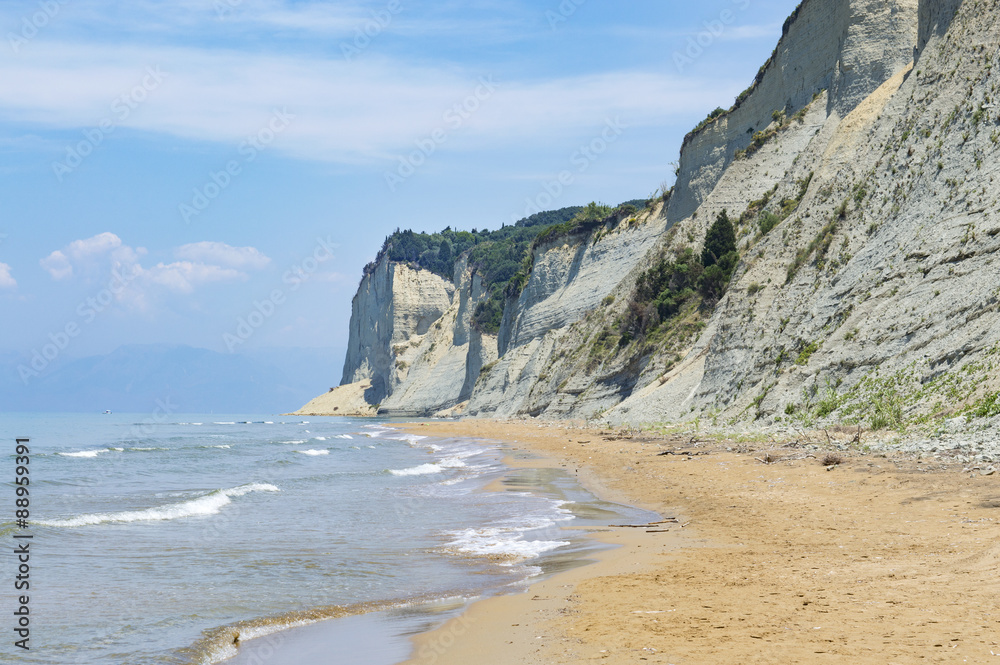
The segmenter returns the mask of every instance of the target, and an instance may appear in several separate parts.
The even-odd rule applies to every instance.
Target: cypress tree
[[[727,254],[737,250],[735,230],[728,216],[727,212],[724,208],[707,232],[702,255],[702,264],[706,268],[716,264]]]

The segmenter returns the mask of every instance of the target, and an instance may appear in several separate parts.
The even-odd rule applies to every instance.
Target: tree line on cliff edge
[[[375,260],[365,267],[364,275],[371,274],[383,258],[432,272],[448,280],[453,281],[455,263],[463,254],[467,254],[469,266],[479,275],[489,295],[474,311],[473,324],[485,332],[494,333],[498,331],[505,301],[513,289],[519,293],[530,271],[531,250],[538,243],[582,231],[605,221],[613,214],[632,214],[647,203],[643,200],[634,200],[613,208],[594,203],[584,207],[576,206],[538,213],[493,231],[473,229],[469,231],[453,230],[450,226],[439,232],[429,233],[397,229],[386,238]]]

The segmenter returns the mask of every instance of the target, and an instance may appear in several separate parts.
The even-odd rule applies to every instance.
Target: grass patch
[[[823,341],[814,341],[804,347],[797,358],[795,362],[796,365],[806,365],[813,354],[818,351]]]

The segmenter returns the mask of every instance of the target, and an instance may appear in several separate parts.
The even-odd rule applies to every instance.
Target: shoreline
[[[267,661],[279,665],[325,662],[330,650],[352,654],[351,661],[390,665],[401,662],[411,654],[411,638],[432,630],[450,618],[467,622],[466,612],[472,605],[486,600],[523,591],[535,580],[548,579],[588,565],[608,547],[586,536],[606,519],[617,522],[647,521],[655,516],[649,512],[621,505],[608,505],[549,459],[532,455],[524,456],[497,441],[457,437],[473,448],[480,448],[499,464],[489,477],[475,483],[474,493],[519,495],[529,493],[544,502],[573,505],[572,510],[560,508],[538,526],[525,526],[523,548],[518,541],[511,552],[457,554],[478,568],[466,590],[453,589],[420,597],[369,600],[349,605],[326,606],[254,618],[221,626],[204,632],[204,637],[182,652],[212,653],[213,662],[237,665]],[[496,565],[507,566],[508,557],[518,565],[504,576],[481,587],[472,583],[478,574],[496,575]],[[494,523],[492,519],[467,525],[478,532]],[[409,431],[397,423],[385,422],[383,427],[402,433]],[[514,512],[496,522],[502,533],[509,518],[518,520]],[[578,525],[561,530],[559,521],[573,519]],[[426,438],[428,433],[414,431],[411,442]],[[542,549],[531,547],[538,540]],[[435,444],[434,451],[444,450]],[[366,644],[378,647],[366,649]]]
[[[1000,657],[1000,586],[995,573],[1000,563],[1000,484],[997,477],[930,467],[921,460],[891,453],[836,452],[842,463],[822,465],[823,451],[797,443],[746,444],[697,442],[690,436],[636,436],[558,423],[509,423],[490,421],[430,422],[393,425],[414,433],[504,441],[516,467],[520,450],[543,458],[545,464],[568,468],[598,498],[684,518],[670,529],[590,529],[600,541],[621,546],[589,557],[597,563],[553,575],[530,586],[527,592],[483,599],[435,630],[415,636],[409,665],[574,663],[595,658],[607,662],[836,662],[867,663],[954,662],[958,656],[979,662]]]

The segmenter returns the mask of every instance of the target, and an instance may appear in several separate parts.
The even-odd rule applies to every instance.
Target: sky
[[[729,107],[771,53],[797,0],[710,0],[694,4],[656,0],[447,1],[135,0],[5,0],[0,12],[0,353],[25,359],[44,351],[61,359],[108,353],[124,344],[183,344],[224,352],[269,348],[321,348],[343,357],[351,305],[363,269],[392,230],[493,229],[542,209],[644,198],[672,181],[682,137],[714,107]],[[561,171],[573,174],[568,186],[556,183]]]

